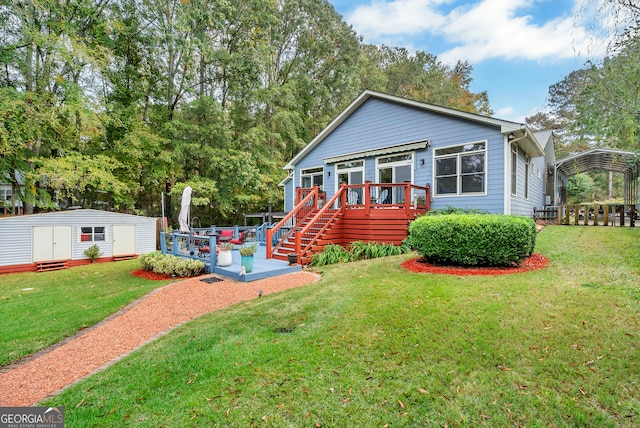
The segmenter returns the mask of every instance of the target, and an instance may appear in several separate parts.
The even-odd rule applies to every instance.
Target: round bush
[[[428,262],[445,265],[474,266],[508,266],[517,265],[523,260],[531,255],[535,246],[536,226],[533,219],[520,216],[477,214],[450,214],[434,216],[423,216],[412,222],[409,228],[409,235],[405,242]]]

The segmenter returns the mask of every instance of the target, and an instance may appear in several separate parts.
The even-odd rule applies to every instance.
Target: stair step
[[[127,254],[123,255],[113,256],[113,261],[118,261],[129,260],[134,259],[138,257],[136,254]]]
[[[43,272],[57,270],[68,269],[68,260],[53,260],[51,261],[45,261],[37,262],[37,272]]]

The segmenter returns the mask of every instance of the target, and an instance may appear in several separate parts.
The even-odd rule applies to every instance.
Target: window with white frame
[[[402,183],[408,181],[412,181],[413,162],[414,156],[412,152],[391,155],[377,158],[377,169],[378,183],[384,184],[389,183]],[[382,186],[378,188],[377,203],[384,204],[391,204],[404,203],[404,189],[395,186],[387,187]]]
[[[352,185],[363,184],[364,176],[364,160],[359,160],[357,161],[344,162],[336,165],[336,169],[337,179],[336,186],[343,184]],[[348,199],[350,204],[359,204],[363,203],[363,188],[355,188],[349,191]]]
[[[4,188],[0,188],[0,202],[5,201],[10,201],[12,198],[12,190],[10,187],[6,187]]]
[[[105,241],[106,237],[105,231],[105,227],[99,227],[94,226],[90,227],[81,227],[81,242],[92,242]]]
[[[457,196],[473,194],[482,194],[486,192],[486,142],[478,142],[454,146],[434,150],[434,163],[435,195],[444,196]]]
[[[301,188],[310,188],[318,185],[319,191],[323,191],[323,167],[313,168],[305,169],[301,170]]]

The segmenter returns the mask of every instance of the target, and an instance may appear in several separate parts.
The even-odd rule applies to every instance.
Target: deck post
[[[173,237],[172,254],[175,256],[177,256],[179,251],[179,244],[176,231],[173,231]]]
[[[404,205],[405,211],[407,216],[409,216],[411,211],[412,206],[411,195],[411,182],[409,181],[405,181],[404,184]]]
[[[272,250],[273,252],[272,243],[273,229],[271,228],[267,228],[266,231],[266,258],[271,260],[272,256]]]
[[[365,181],[364,194],[365,217],[370,215],[371,203],[371,181]]]
[[[161,231],[160,234],[160,250],[162,254],[166,253],[166,232]]]

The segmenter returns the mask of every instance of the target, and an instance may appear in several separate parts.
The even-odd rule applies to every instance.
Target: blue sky
[[[471,89],[475,92],[486,91],[496,118],[524,122],[525,117],[547,109],[548,88],[572,71],[581,68],[587,60],[599,60],[605,50],[606,42],[586,30],[596,23],[585,4],[589,0],[328,0],[366,43],[405,47],[411,51],[421,50],[436,55],[441,62],[454,65],[457,60],[467,60],[473,67]]]

